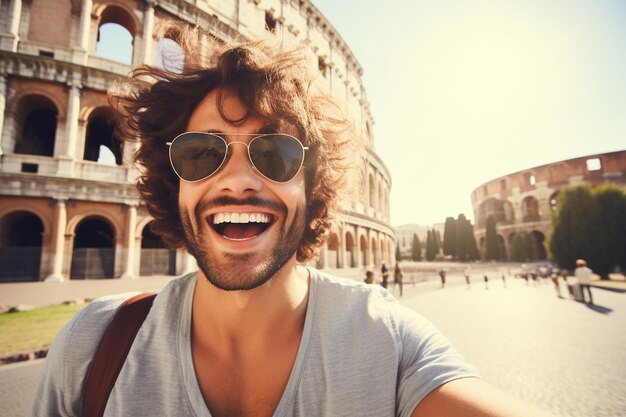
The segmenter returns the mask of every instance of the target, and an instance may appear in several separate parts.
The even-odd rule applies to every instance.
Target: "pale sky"
[[[626,0],[395,0],[387,2],[360,0],[312,0],[345,40],[364,69],[364,82],[373,115],[376,152],[385,162],[392,176],[391,223],[395,226],[410,223],[426,225],[445,221],[446,217],[463,213],[473,221],[470,193],[483,183],[497,177],[550,162],[592,154],[626,149]]]

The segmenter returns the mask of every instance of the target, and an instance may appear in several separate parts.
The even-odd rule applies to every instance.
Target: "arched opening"
[[[368,261],[367,256],[367,241],[365,237],[366,236],[362,236],[361,235],[359,243],[360,241],[361,261],[361,266],[366,266]]]
[[[134,38],[135,34],[135,26],[134,21],[130,15],[122,8],[115,6],[108,6],[102,14],[99,24],[98,31],[98,38],[96,48],[96,55],[100,57],[120,62],[128,65],[132,64]]]
[[[330,236],[328,242],[327,254],[326,261],[326,266],[329,268],[338,268],[338,253],[339,243],[337,234],[333,232]]]
[[[176,275],[176,251],[166,248],[161,238],[150,229],[150,223],[142,230],[140,269],[140,276],[165,275]]]
[[[38,281],[40,276],[40,269],[42,246],[43,223],[38,216],[28,212],[21,211],[6,215],[0,221],[0,282],[11,282]]]
[[[502,201],[494,198],[490,198],[480,203],[478,210],[478,217],[477,222],[479,226],[485,226],[488,216],[493,216],[497,223],[503,223],[505,219],[505,211],[504,206]]]
[[[104,112],[100,112],[91,116],[88,123],[83,159],[88,161],[92,161],[108,165],[122,165],[122,143],[114,137],[114,122],[112,117]]]
[[[372,257],[373,259],[371,260],[374,267],[375,267],[380,264],[380,260],[379,255],[378,246],[375,239],[373,237],[371,240]]]
[[[53,156],[57,124],[58,111],[53,102],[47,98],[42,96],[35,95],[23,98],[20,104],[17,117],[20,135],[18,136],[15,144],[14,153],[19,154],[23,154],[47,156]]]
[[[165,37],[160,39],[156,46],[156,60],[155,64],[157,67],[170,72],[176,73],[180,73],[183,71],[184,67],[185,56],[182,47],[173,39],[169,37]]]
[[[74,240],[74,245],[72,257],[70,279],[89,279],[112,278],[114,271],[114,233],[112,228],[106,220],[99,218],[91,217],[80,222],[76,228]]]
[[[540,220],[539,207],[538,201],[535,197],[529,196],[522,201],[522,205],[523,221],[527,222],[530,221],[536,221]]]
[[[550,197],[549,202],[551,210],[555,210],[557,207],[558,201],[559,191],[555,191]]]
[[[350,267],[355,267],[357,266],[356,259],[354,238],[353,238],[351,233],[347,232],[345,237],[346,241],[346,246],[347,266]]]
[[[376,209],[376,200],[375,183],[374,178],[371,174],[369,177],[369,204],[372,208]]]
[[[545,241],[545,235],[541,232],[533,229],[532,234],[535,242],[535,246],[536,250],[535,253],[538,260],[547,260],[547,254],[544,243]]]

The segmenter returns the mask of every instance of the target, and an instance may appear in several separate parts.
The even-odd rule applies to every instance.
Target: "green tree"
[[[478,258],[478,252],[473,232],[473,227],[463,214],[460,214],[456,220],[457,238],[457,253],[458,259],[462,261],[475,260]]]
[[[435,258],[437,254],[438,250],[436,239],[436,234],[434,230],[428,230],[427,234],[426,247],[426,259],[429,261],[433,261]]]
[[[421,249],[421,244],[417,235],[418,234],[414,234],[413,238],[412,247],[412,260],[415,261],[420,261],[422,260]]]
[[[532,234],[525,231],[521,231],[514,234],[511,244],[511,251],[510,258],[515,261],[522,262],[526,262],[534,260],[537,258],[536,249],[536,244],[535,239]]]
[[[565,187],[560,190],[556,209],[553,211],[552,224],[548,240],[548,248],[551,258],[561,267],[571,270],[575,269],[575,261],[580,258],[585,259],[593,270],[600,273],[601,268],[597,261],[603,256],[597,253],[601,252],[598,225],[602,224],[600,220],[600,211],[596,200],[589,185],[577,185],[575,186]]]
[[[500,240],[496,230],[496,222],[494,216],[490,216],[487,218],[486,229],[486,260],[499,260],[501,257],[501,251],[500,253],[501,245]]]
[[[457,221],[451,217],[447,217],[445,223],[444,229],[443,244],[443,251],[445,255],[448,255],[455,259],[461,254],[457,252],[458,246],[458,238]]]
[[[599,212],[599,221],[597,229],[597,234],[599,249],[598,253],[599,257],[595,266],[596,272],[603,276],[607,276],[617,265],[624,269],[626,266],[626,192],[617,186],[606,184],[597,187],[593,189],[593,196],[597,203]]]

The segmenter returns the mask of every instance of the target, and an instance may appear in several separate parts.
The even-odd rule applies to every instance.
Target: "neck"
[[[233,352],[240,347],[267,343],[282,338],[290,338],[302,331],[306,309],[309,284],[309,275],[306,269],[296,265],[295,256],[273,277],[260,287],[246,291],[224,291],[215,287],[199,272],[193,299],[192,322],[192,334],[195,341],[209,347],[227,352]]]

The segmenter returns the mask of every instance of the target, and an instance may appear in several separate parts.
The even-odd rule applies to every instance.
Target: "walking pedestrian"
[[[381,285],[385,288],[389,287],[388,286],[388,283],[389,273],[385,263],[383,263],[381,269],[382,280]]]
[[[399,289],[400,295],[402,298],[403,292],[403,275],[398,261],[396,263],[394,271],[394,288],[395,290],[395,286],[399,286]]]
[[[556,268],[552,268],[550,277],[552,282],[554,285],[556,293],[559,298],[563,298],[560,291],[559,276],[559,270]]]
[[[487,274],[484,274],[485,289],[489,290],[487,289],[489,289],[488,286],[488,279],[489,281]]]
[[[466,285],[466,289],[470,289],[471,287],[470,277],[471,271],[471,267],[469,266],[465,269],[464,274]]]
[[[582,298],[582,302],[585,303],[585,297],[584,290],[586,289],[588,293],[589,297],[589,304],[593,304],[593,302],[591,290],[591,286],[593,273],[591,269],[587,267],[587,262],[581,258],[576,261],[576,268],[574,273],[581,287]]]
[[[444,269],[442,269],[439,271],[439,275],[441,280],[441,286],[442,290],[445,286],[446,278],[446,273]]]

